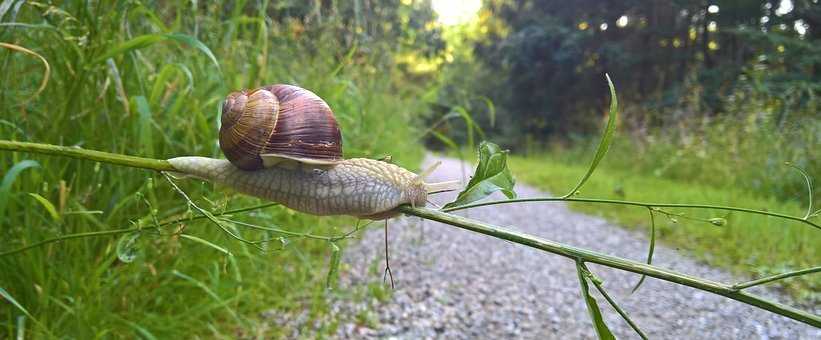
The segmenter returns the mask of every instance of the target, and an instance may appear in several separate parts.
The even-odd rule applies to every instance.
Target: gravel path
[[[595,337],[585,305],[581,299],[575,265],[565,258],[418,218],[403,218],[390,223],[390,249],[391,265],[397,286],[390,296],[384,300],[336,297],[332,308],[333,314],[351,316],[338,327],[339,338],[395,338],[408,339],[431,338],[538,338],[587,339]],[[821,330],[724,298],[686,287],[649,278],[636,294],[628,294],[639,276],[591,264],[590,269],[603,279],[608,291],[651,338],[821,339]],[[642,261],[646,255],[647,240],[644,235],[616,227],[599,218],[571,212],[562,204],[520,204],[473,209],[465,215],[470,217],[564,243]],[[383,232],[381,228],[373,228],[345,251],[341,285],[351,289],[361,288],[381,282],[384,265]],[[670,248],[657,245],[653,264],[727,283],[738,281],[729,274],[697,262]],[[444,161],[432,180],[461,179],[461,171],[473,169],[455,160],[430,156],[425,162]],[[597,297],[609,326],[619,338],[638,338],[602,298]],[[517,185],[516,192],[523,197],[548,195],[525,185]],[[434,199],[439,202],[450,201],[454,195],[442,194]],[[774,292],[758,290],[776,300],[786,300]]]

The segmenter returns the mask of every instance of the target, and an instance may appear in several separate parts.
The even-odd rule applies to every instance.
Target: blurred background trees
[[[455,105],[466,106],[491,138],[521,155],[562,145],[562,152],[585,146],[600,128],[608,100],[604,73],[609,73],[616,85],[624,113],[621,131],[632,138],[620,140],[616,147],[624,150],[624,165],[643,173],[720,185],[731,183],[764,194],[806,201],[804,180],[782,164],[791,160],[817,177],[821,172],[818,148],[821,143],[821,115],[818,111],[818,96],[821,92],[821,7],[817,0],[631,1],[485,0],[476,21],[460,29],[470,32],[455,39],[470,58],[460,58],[446,65],[438,103],[450,109]],[[467,125],[454,124],[447,132],[465,142]],[[492,107],[476,97],[490,99]]]
[[[519,136],[509,136],[511,144],[520,144],[527,138],[545,140],[595,128],[599,122],[591,117],[600,116],[607,98],[602,76],[606,71],[616,80],[622,99],[633,109],[627,117],[635,127],[653,127],[676,124],[683,118],[733,114],[728,98],[734,98],[733,105],[741,105],[760,96],[768,97],[781,110],[774,118],[781,125],[789,112],[806,117],[815,115],[813,98],[818,94],[821,77],[821,44],[818,44],[821,7],[814,1],[579,1],[571,3],[547,0],[488,0],[484,10],[491,12],[480,28],[487,31],[486,37],[475,42],[475,52],[483,66],[493,71],[492,81],[479,82],[476,89],[494,100],[497,109],[516,116],[511,122],[518,125]]]

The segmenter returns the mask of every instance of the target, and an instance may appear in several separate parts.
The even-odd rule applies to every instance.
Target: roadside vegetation
[[[446,29],[437,22],[429,1],[112,1],[60,3],[0,0],[0,139],[56,144],[161,159],[184,155],[221,157],[216,140],[222,98],[232,90],[286,82],[310,89],[328,102],[341,126],[346,157],[390,158],[394,162],[417,171],[425,149],[472,150],[485,139],[511,150],[510,168],[520,180],[559,194],[572,187],[588,167],[608,100],[603,74],[610,73],[622,104],[619,134],[580,196],[637,201],[726,205],[787,213],[817,219],[821,190],[808,194],[804,172],[817,183],[821,174],[821,125],[817,109],[821,73],[819,29],[810,25],[819,8],[801,0],[788,11],[768,0],[720,7],[699,1],[632,3],[584,1],[573,7],[558,1],[486,0],[473,21]],[[142,170],[30,154],[1,152],[0,167],[0,338],[66,336],[77,338],[187,338],[288,337],[303,331],[320,336],[334,333],[338,317],[374,323],[372,315],[343,316],[330,313],[327,296],[335,294],[353,298],[386,298],[390,292],[381,284],[337,290],[328,272],[346,241],[321,239],[367,226],[352,219],[311,217],[274,205],[236,214],[230,211],[265,203],[193,180],[176,181],[194,202],[187,202],[163,176]],[[821,261],[819,230],[783,220],[711,210],[673,209],[655,212],[658,239],[712,264],[757,277],[815,266]],[[569,204],[572,208],[603,216],[629,228],[648,228],[648,209],[599,204]],[[777,282],[807,305],[818,304],[821,276],[808,275]],[[201,219],[192,203],[234,221],[229,231]],[[280,326],[278,320],[300,314],[299,330]],[[112,236],[118,229],[136,227],[157,230]],[[582,283],[587,270],[580,260],[577,265]],[[80,233],[93,233],[82,238],[60,239]],[[505,167],[504,184],[512,183]],[[615,118],[606,131],[615,131]]]
[[[820,8],[809,1],[753,1],[740,4],[695,1],[634,3],[583,1],[569,7],[558,1],[488,1],[479,21],[453,40],[469,48],[444,69],[440,100],[471,114],[469,120],[457,116],[438,126],[429,142],[430,147],[458,149],[483,135],[511,151],[511,170],[518,179],[562,195],[589,165],[608,102],[602,74],[608,73],[618,89],[622,116],[614,143],[580,196],[672,203],[703,203],[728,205],[788,213],[818,219],[821,190],[810,191],[801,170],[817,185],[821,177],[819,100],[821,31],[816,20]],[[818,230],[769,218],[688,209],[685,216],[667,219],[662,213],[656,216],[661,241],[691,252],[709,263],[752,276],[816,266],[821,263]],[[647,209],[584,203],[570,206],[608,218],[630,228],[645,228],[650,223]],[[809,275],[784,281],[787,290],[808,304],[817,303],[821,276]],[[727,225],[720,227],[693,218],[727,218]]]
[[[404,75],[393,60],[393,54],[380,51],[414,24],[383,31],[381,26],[349,21],[339,13],[355,10],[345,5],[324,13],[309,12],[312,7],[288,7],[284,1],[265,4],[173,1],[142,5],[138,2],[68,2],[58,6],[39,2],[5,1],[0,6],[0,41],[13,45],[0,48],[0,136],[5,139],[51,143],[146,157],[167,158],[184,155],[221,157],[216,141],[221,100],[230,91],[273,83],[294,83],[314,91],[331,105],[342,127],[346,157],[392,157],[394,162],[416,169],[422,155],[415,126],[426,109],[413,100],[421,90],[403,81]],[[315,329],[313,320],[330,319],[327,314],[325,278],[330,249],[327,242],[280,236],[260,249],[234,240],[205,220],[177,222],[156,235],[135,240],[111,236],[67,240],[0,257],[0,287],[34,317],[22,317],[7,299],[0,298],[0,338],[37,337],[48,334],[85,339],[115,337],[173,338],[258,336],[279,338],[295,330],[282,328],[260,315],[308,314],[305,326],[320,334],[333,331],[334,322],[321,322],[323,328]],[[144,226],[197,215],[161,176],[151,172],[59,158],[0,152],[0,254],[62,235]],[[322,235],[337,235],[355,228],[354,219],[316,218],[275,206],[232,217],[248,223]],[[256,205],[261,202],[192,180],[177,181],[198,205],[217,212]],[[138,250],[127,264],[118,253],[118,245],[134,240]],[[252,240],[281,235],[235,230],[238,235]],[[399,7],[369,9],[397,16]],[[27,54],[19,48],[29,49],[46,60]],[[362,12],[361,19],[376,12]],[[376,23],[387,19],[371,16]]]

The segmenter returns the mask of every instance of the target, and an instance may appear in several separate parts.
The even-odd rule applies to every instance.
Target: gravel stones
[[[558,338],[565,339],[592,339],[595,335],[580,290],[574,263],[565,258],[441,224],[412,217],[390,221],[389,232],[391,266],[396,282],[396,289],[382,301],[370,298],[358,299],[340,295],[333,298],[333,314],[341,323],[337,329],[338,338],[439,339],[488,339],[509,338],[532,339]],[[604,280],[604,286],[615,300],[627,311],[650,338],[821,339],[821,330],[726,298],[649,277],[635,294],[629,292],[640,276],[589,263],[590,270]],[[560,203],[529,203],[478,208],[460,214],[567,244],[641,261],[646,257],[647,238],[643,235],[614,226],[599,218],[572,212]],[[362,240],[345,249],[340,287],[352,290],[381,282],[384,265],[383,232],[381,228],[370,228],[363,236]],[[723,282],[742,281],[725,272],[705,265],[663,245],[657,244],[653,264]],[[617,337],[626,339],[639,338],[605,301],[595,292],[606,321]],[[427,162],[443,161],[431,181],[462,178],[462,164],[453,159],[428,157]],[[515,190],[522,197],[548,195],[520,183]],[[758,293],[789,304],[785,297],[771,291],[759,289]],[[440,203],[452,200],[453,194],[441,194],[433,199]],[[370,313],[371,322],[363,322],[361,317],[352,316]]]

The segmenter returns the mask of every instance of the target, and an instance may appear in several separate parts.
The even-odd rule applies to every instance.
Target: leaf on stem
[[[135,232],[133,233],[125,234],[121,236],[117,243],[116,249],[116,253],[119,260],[125,263],[131,263],[139,256],[140,250],[138,246],[138,240],[141,235],[141,232]]]
[[[601,140],[598,146],[594,157],[586,173],[572,190],[564,196],[566,198],[575,195],[587,181],[606,154],[612,142],[615,131],[618,118],[618,101],[614,86],[608,74],[605,74],[610,91],[611,99],[608,122],[603,132]]]
[[[654,253],[655,241],[655,219],[653,211],[653,208],[648,208],[650,216],[650,239],[647,259],[646,264],[651,265],[652,263],[652,258]],[[640,279],[636,284],[631,291],[631,294],[636,292],[642,284],[646,278],[646,275],[642,275]]]
[[[605,323],[595,298],[590,294],[589,289],[588,279],[593,279],[592,274],[584,268],[582,262],[577,262],[577,270],[581,288],[582,295],[585,300],[592,321],[599,339],[615,340],[614,336]]]
[[[339,268],[341,259],[341,250],[339,246],[334,242],[330,242],[331,248],[331,254],[328,273],[326,277],[326,289],[332,289],[336,282],[338,275]]]
[[[506,163],[507,151],[501,149],[498,145],[488,142],[482,142],[479,147],[479,162],[473,176],[464,190],[460,193],[455,201],[445,205],[444,208],[456,207],[474,202],[482,199],[497,191],[501,191],[507,198],[515,198],[516,194],[513,190],[515,182]]]

